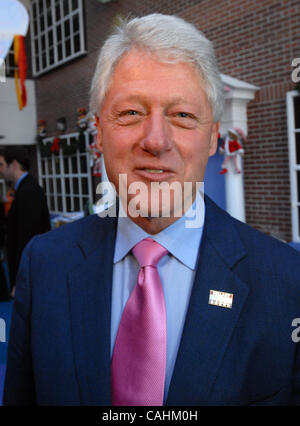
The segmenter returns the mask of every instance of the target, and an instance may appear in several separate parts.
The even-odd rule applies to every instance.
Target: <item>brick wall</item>
[[[285,102],[285,93],[293,88],[291,77],[292,68],[291,63],[293,58],[300,57],[300,0],[194,0],[149,0],[142,2],[135,0],[114,0],[110,3],[101,4],[95,0],[85,0],[86,39],[88,54],[40,77],[37,82],[38,117],[47,119],[48,134],[54,134],[56,119],[63,116],[67,117],[68,131],[76,131],[76,107],[88,107],[88,92],[100,45],[108,33],[117,14],[138,16],[155,12],[176,14],[195,24],[214,44],[221,72],[259,86],[260,90],[248,108],[248,127],[249,131],[244,162],[245,170],[246,219],[249,224],[263,231],[289,241],[291,237],[290,198],[286,111]]]
[[[197,13],[197,6],[189,8],[184,16],[203,30],[207,37],[214,41],[220,69],[224,73],[259,86],[260,90],[248,108],[248,142],[245,148],[246,152],[244,161],[245,176],[246,219],[249,224],[265,232],[289,241],[291,237],[291,223],[287,123],[285,98],[286,92],[293,89],[293,83],[291,79],[292,59],[300,56],[300,2],[291,0],[259,0],[209,1],[205,0],[200,3],[204,14]]]

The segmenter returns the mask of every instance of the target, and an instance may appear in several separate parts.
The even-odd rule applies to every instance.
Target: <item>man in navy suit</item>
[[[4,398],[5,405],[112,405],[111,359],[124,308],[136,282],[139,267],[131,248],[149,236],[169,251],[157,266],[165,298],[167,330],[167,348],[163,405],[275,405],[300,404],[300,356],[297,330],[292,325],[300,315],[300,270],[299,255],[296,251],[234,219],[197,191],[197,183],[202,182],[208,158],[215,153],[223,101],[223,89],[211,44],[197,29],[179,18],[155,14],[122,23],[104,45],[101,51],[92,85],[91,110],[96,114],[99,148],[104,154],[107,174],[120,196],[119,208],[92,216],[33,239],[24,251],[20,268],[9,342]],[[165,205],[162,198],[154,199],[152,183],[165,183],[171,185],[178,182],[182,192],[170,191],[170,215],[163,215]],[[190,223],[190,212],[202,213],[196,227]],[[187,197],[184,189],[187,182],[191,183],[192,193]],[[176,213],[187,198],[187,203],[180,218]],[[152,215],[152,208],[156,202],[158,214]],[[140,373],[132,371],[138,382]],[[139,191],[131,190],[137,182]]]
[[[50,218],[46,198],[43,190],[39,185],[36,179],[29,173],[30,163],[28,152],[25,147],[7,147],[0,152],[0,175],[7,181],[12,183],[15,191],[14,198],[7,219],[7,253],[9,274],[11,290],[11,295],[14,296],[15,290],[16,276],[22,252],[27,243],[36,235],[46,232],[50,230]]]

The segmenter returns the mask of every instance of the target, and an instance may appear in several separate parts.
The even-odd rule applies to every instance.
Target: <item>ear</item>
[[[11,164],[13,170],[15,170],[21,167],[20,166],[20,165],[16,159],[14,159]]]
[[[218,135],[219,133],[220,121],[213,123],[211,135],[209,151],[209,156],[213,156],[216,152],[218,145]]]
[[[103,153],[102,136],[102,131],[99,118],[96,114],[95,116],[97,131],[97,140],[96,144],[98,149],[101,153]]]

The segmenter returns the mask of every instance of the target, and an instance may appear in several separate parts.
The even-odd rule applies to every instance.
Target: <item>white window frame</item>
[[[300,96],[300,93],[297,91],[292,91],[287,93],[286,98],[287,110],[288,130],[289,152],[290,179],[291,197],[292,230],[292,237],[294,242],[300,242],[299,216],[299,212],[300,204],[298,196],[297,172],[300,172],[300,164],[297,164],[296,149],[296,133],[300,133],[300,129],[295,128],[294,102],[294,98]]]
[[[83,0],[78,0],[78,7],[72,11],[72,0],[32,0],[31,7],[31,39],[32,65],[33,75],[38,76],[67,62],[87,53],[85,47],[84,29],[83,8]],[[62,57],[60,60],[58,56],[58,45],[56,28],[61,24],[61,35]],[[53,49],[54,59],[54,63],[50,65],[49,42],[49,31],[52,31],[53,42],[51,46]],[[73,17],[78,14],[79,25],[79,29],[75,34],[73,30]],[[69,20],[70,32],[70,37],[65,37],[64,23]],[[63,7],[63,3],[68,1],[69,7],[69,13],[64,16]],[[47,10],[51,11],[52,20],[52,24],[48,27],[47,18]],[[79,50],[75,52],[74,38],[79,35]],[[56,20],[56,12],[55,5],[59,2],[60,12],[60,19]],[[70,48],[71,54],[67,56],[66,49],[66,43],[69,38],[70,40]],[[43,15],[44,23],[44,30],[41,29],[40,20],[41,13]],[[36,9],[36,13],[38,18],[36,21],[36,31],[33,9],[35,5]],[[42,37],[45,37],[45,50],[42,50]],[[43,64],[43,54],[45,54],[46,62],[45,67]],[[47,5],[46,1],[50,1],[50,7],[47,9]],[[38,58],[39,67],[37,68],[36,58]],[[36,41],[39,47],[36,50]],[[39,9],[42,3],[42,11]]]
[[[85,152],[80,152],[78,148],[75,154],[69,155],[64,155],[61,147],[58,154],[51,153],[51,156],[41,156],[39,145],[37,149],[38,169],[40,185],[45,189],[48,207],[51,214],[60,214],[71,213],[67,209],[67,197],[70,197],[71,211],[78,212],[78,210],[74,210],[74,197],[79,198],[80,212],[83,212],[86,201],[83,201],[87,198],[90,203],[93,203],[93,189],[91,171],[91,158],[87,149],[89,146],[89,133],[85,131]],[[58,160],[60,164],[60,173],[49,173],[48,164],[49,158],[52,162],[52,170],[55,170],[55,161]],[[70,140],[72,138],[78,138],[79,133],[69,133],[71,134],[61,135],[60,139]],[[86,178],[88,185],[88,193],[83,193],[82,188],[82,178]],[[78,193],[74,193],[73,182],[73,178],[78,178]],[[72,171],[72,159],[76,158],[78,173]],[[85,163],[86,172],[81,172],[81,167],[80,158],[84,158]],[[65,180],[66,178],[70,179],[70,190],[68,193],[66,190]],[[56,179],[60,179],[61,193],[57,193]],[[62,209],[58,209],[58,197],[62,197]],[[65,172],[64,161],[66,158],[68,162],[68,172]],[[52,142],[54,138],[45,138],[43,143]],[[50,190],[50,180],[53,179],[53,194]],[[51,208],[51,197],[54,197],[54,209]],[[45,168],[41,167],[44,160]],[[43,180],[45,180],[46,185],[45,186]],[[42,173],[44,169],[46,173]]]

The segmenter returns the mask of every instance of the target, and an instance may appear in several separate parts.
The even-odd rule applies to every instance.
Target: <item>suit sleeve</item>
[[[8,345],[7,364],[3,400],[3,405],[9,406],[24,405],[35,405],[35,395],[33,375],[31,349],[31,303],[30,268],[30,260],[31,242],[26,248],[23,253],[17,279],[16,294],[13,309],[9,339]]]

